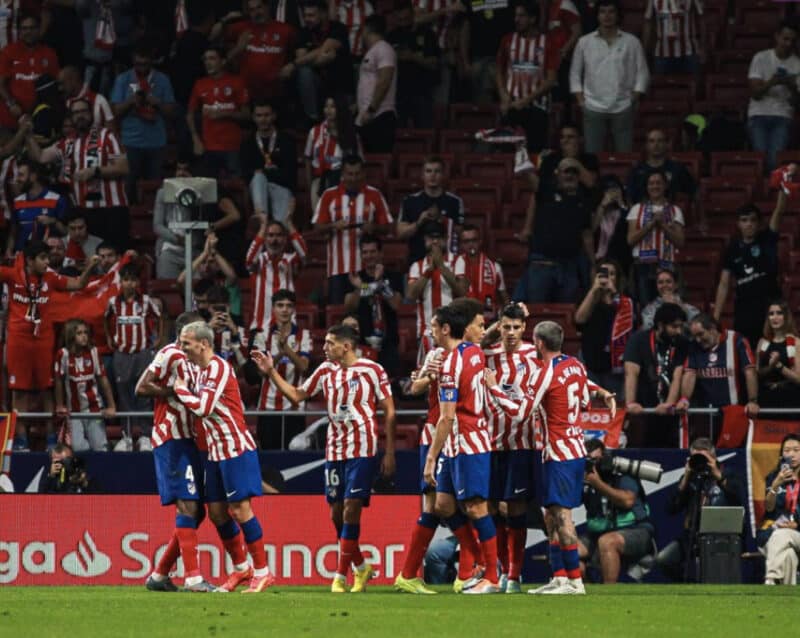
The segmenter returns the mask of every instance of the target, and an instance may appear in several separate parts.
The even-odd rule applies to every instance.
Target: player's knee
[[[488,515],[488,511],[487,502],[484,500],[473,500],[465,503],[465,509],[468,517],[474,520]]]
[[[200,509],[197,501],[181,500],[176,501],[176,508],[179,514],[185,515],[197,519]]]
[[[219,526],[225,524],[231,517],[228,511],[227,504],[210,503],[208,507],[208,514],[209,518],[215,526]]]
[[[245,500],[229,504],[231,515],[238,523],[243,523],[253,517],[253,513],[249,499],[245,499]]]

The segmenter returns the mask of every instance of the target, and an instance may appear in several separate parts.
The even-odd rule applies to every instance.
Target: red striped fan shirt
[[[648,0],[645,12],[645,19],[649,20],[655,17],[656,25],[656,34],[655,57],[683,57],[697,54],[700,49],[698,29],[698,21],[703,14],[703,0]]]
[[[253,239],[248,250],[245,261],[246,268],[251,272],[254,280],[253,290],[254,296],[253,316],[250,323],[250,330],[268,330],[272,319],[272,295],[280,289],[294,290],[294,276],[296,271],[307,253],[307,247],[300,233],[293,233],[289,236],[295,251],[291,253],[287,252],[275,257],[271,257],[264,247],[264,239],[258,235]]]
[[[66,398],[66,405],[71,413],[90,412],[100,412],[104,407],[103,399],[99,390],[98,378],[105,375],[105,371],[96,348],[91,346],[76,354],[71,353],[67,348],[61,348],[56,355],[54,369],[55,375],[63,379]]]
[[[71,98],[66,98],[67,112],[71,109],[72,103],[78,100],[85,100],[89,102],[93,117],[93,122],[94,126],[99,128],[108,127],[113,124],[114,120],[113,112],[106,98],[102,95],[96,93],[89,88],[88,85],[84,84],[79,94]]]
[[[194,439],[193,426],[194,418],[185,406],[175,397],[156,397],[154,401],[154,419],[151,440],[154,448],[174,439]],[[153,381],[163,387],[172,387],[177,377],[189,381],[192,367],[184,353],[177,344],[171,343],[160,349],[146,370],[153,372]]]
[[[253,348],[265,352],[269,352],[273,355],[275,368],[288,383],[293,386],[300,386],[306,378],[295,366],[291,359],[282,352],[279,342],[277,325],[273,324],[268,332],[260,331],[253,337]],[[262,384],[258,404],[258,410],[302,409],[304,404],[293,406],[287,397],[283,395],[269,378],[265,378]],[[312,340],[310,331],[306,329],[301,329],[293,323],[287,341],[288,346],[302,357],[310,359],[312,350]]]
[[[540,34],[532,38],[527,37],[515,32],[506,35],[501,42],[497,57],[498,67],[504,69],[506,74],[506,88],[512,100],[526,97],[538,90],[545,80],[548,71],[557,71],[560,60],[557,51],[553,49],[552,43],[546,34]],[[549,95],[542,95],[534,102],[534,106],[547,110],[549,106]]]
[[[570,39],[573,25],[581,21],[580,13],[572,0],[555,0],[549,4],[548,23],[548,35],[552,42],[554,52],[558,53]]]
[[[301,387],[310,398],[322,391],[326,400],[329,421],[326,440],[326,461],[338,461],[373,456],[377,453],[378,437],[377,409],[380,402],[392,397],[388,376],[382,366],[370,360],[361,358],[346,368],[328,361],[318,367]]]
[[[454,298],[451,288],[439,269],[433,269],[432,263],[429,256],[412,264],[409,270],[408,279],[408,285],[412,284],[422,277],[425,272],[431,271],[429,280],[425,288],[423,298],[417,302],[417,330],[418,338],[422,338],[433,317],[433,313],[437,308],[449,304]],[[445,259],[446,266],[458,277],[466,275],[466,264],[463,256],[449,253]]]
[[[61,139],[56,145],[68,176],[74,175],[77,170],[107,165],[113,159],[124,155],[124,150],[115,134],[109,128],[100,128],[73,139]],[[103,208],[115,206],[127,206],[128,202],[122,178],[96,180],[92,179],[82,182],[72,180],[72,197],[76,206],[90,208]]]
[[[121,353],[135,353],[149,348],[152,328],[152,321],[160,317],[161,312],[158,306],[149,295],[136,295],[127,301],[121,294],[110,297],[105,315],[111,319],[114,333],[114,343],[117,351]]]
[[[447,42],[448,32],[453,20],[453,15],[441,15],[430,24],[437,39],[437,44],[440,50],[445,51],[447,48]],[[459,4],[461,0],[413,0],[414,8],[420,12],[431,12],[440,11],[451,5]]]
[[[494,311],[498,291],[506,291],[502,270],[499,263],[491,259],[483,253],[479,253],[475,258],[464,254],[465,266],[465,275],[469,283],[469,289],[467,293],[467,297],[475,299],[481,302],[487,311]]]
[[[436,425],[438,422],[440,414],[439,405],[439,385],[438,378],[430,382],[428,394],[428,410],[425,423],[421,431],[419,445],[432,445]],[[436,347],[428,351],[423,364],[422,368],[427,368],[437,356],[444,358],[446,353],[443,347]]]
[[[329,133],[327,122],[323,122],[314,126],[309,132],[306,143],[304,156],[311,161],[313,177],[320,177],[327,171],[340,169],[343,153],[336,137]]]
[[[350,47],[352,55],[358,57],[364,54],[365,48],[363,37],[363,26],[365,18],[375,13],[372,4],[367,0],[342,0],[338,1],[334,0],[337,18],[348,30]]]
[[[176,397],[192,412],[201,419],[204,440],[208,449],[209,459],[216,462],[238,457],[245,452],[255,450],[256,444],[245,423],[241,396],[237,379],[231,365],[215,354],[205,368],[196,368],[192,382],[188,388],[176,388]]]
[[[345,219],[351,226],[343,230],[332,230],[327,250],[328,277],[360,271],[361,267],[361,253],[358,245],[362,224],[369,222],[379,225],[385,225],[393,222],[387,203],[379,190],[371,186],[363,186],[353,198],[342,185],[324,190],[312,220],[312,225],[334,223]]]

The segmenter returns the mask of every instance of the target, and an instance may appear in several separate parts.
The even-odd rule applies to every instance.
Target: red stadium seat
[[[611,174],[615,175],[621,179],[624,184],[630,171],[635,163],[641,160],[641,154],[632,152],[624,153],[612,153],[604,152],[598,153],[599,173],[600,176]]]
[[[432,129],[397,129],[395,137],[394,153],[414,153],[429,154],[433,152],[435,144],[435,131]]]
[[[737,0],[734,13],[735,19],[735,24],[745,26],[749,29],[754,30],[759,29],[765,33],[772,34],[777,26],[780,22],[785,12],[783,7],[775,4],[772,0]]]
[[[494,183],[471,179],[455,179],[451,180],[450,189],[462,198],[467,212],[484,212],[493,215],[498,210],[501,200],[501,186]]]
[[[721,74],[736,75],[746,77],[752,58],[752,53],[748,51],[732,49],[715,52],[712,58],[715,73]]]
[[[154,204],[157,191],[161,188],[163,182],[160,180],[139,180],[137,183],[137,198],[140,205],[152,208]]]
[[[733,75],[715,74],[706,76],[705,93],[705,100],[712,102],[745,105],[749,99],[749,86],[746,75]]]
[[[497,123],[498,111],[496,107],[492,105],[480,105],[468,103],[460,103],[450,105],[450,126],[471,131],[473,134],[481,129],[494,127]]]
[[[769,48],[773,46],[773,37],[774,29],[777,25],[777,20],[770,28],[766,29],[757,25],[753,26],[749,25],[729,25],[727,31],[727,48],[749,51],[753,53]]]
[[[685,164],[692,176],[697,182],[701,177],[701,167],[703,160],[702,152],[692,151],[687,152],[674,152],[670,154],[670,157]]]
[[[460,154],[475,152],[475,142],[474,131],[463,129],[445,129],[440,132],[439,143],[440,152],[458,156]]]
[[[707,214],[710,208],[725,208],[732,213],[741,205],[752,200],[753,194],[753,185],[742,181],[714,177],[710,178],[703,178],[700,182],[699,199],[706,208]]]
[[[149,294],[162,300],[167,315],[172,318],[176,317],[184,311],[183,287],[178,285],[176,280],[150,279],[148,286]]]
[[[324,328],[328,328],[341,322],[346,313],[344,305],[338,305],[328,304],[324,310]]]
[[[396,220],[402,201],[407,195],[420,191],[423,187],[422,183],[417,180],[413,181],[401,178],[401,179],[388,180],[386,193],[387,197],[387,201],[393,216]]]
[[[510,154],[491,153],[493,154],[479,154],[459,156],[458,161],[459,174],[465,178],[487,181],[496,181],[501,184],[511,181],[513,178],[514,156]]]
[[[654,128],[660,128],[666,132],[668,138],[674,136],[679,124],[691,109],[690,101],[680,102],[644,102],[640,104],[636,114],[636,125],[635,134],[643,140],[646,132]]]
[[[389,154],[372,154],[364,157],[364,170],[367,184],[382,189],[384,184],[392,175],[391,169],[393,156]]]
[[[745,179],[760,180],[763,174],[764,162],[764,154],[756,151],[746,152],[740,151],[711,153],[711,176],[735,179]]]
[[[319,310],[318,306],[298,300],[298,302],[295,308],[295,313],[298,326],[302,328],[312,329],[318,327],[319,323],[318,319],[319,315]]]
[[[696,82],[693,76],[679,75],[653,75],[645,99],[649,102],[670,102],[674,103],[686,101],[690,103],[694,101],[696,94]]]
[[[511,204],[503,204],[500,217],[500,228],[522,229],[526,218],[528,203],[522,198],[518,198]],[[518,232],[516,229],[514,232]]]
[[[422,170],[425,160],[431,155],[419,153],[405,153],[398,156],[397,163],[397,177],[402,180],[409,179],[417,181],[421,180],[422,174]],[[445,178],[449,178],[453,174],[455,167],[455,156],[451,154],[444,154],[440,156],[444,163],[443,169]]]
[[[295,280],[295,288],[298,298],[307,301],[320,299],[325,295],[327,288],[327,267],[325,262],[307,262],[301,270]]]

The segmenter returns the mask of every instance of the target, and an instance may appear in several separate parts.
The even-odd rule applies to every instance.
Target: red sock
[[[240,531],[237,535],[226,539],[222,539],[222,542],[234,565],[240,565],[247,561],[247,554],[244,543],[243,535]]]
[[[509,579],[520,580],[521,571],[524,560],[525,544],[527,533],[527,529],[508,529],[508,540],[507,547],[508,551],[509,565],[507,573]]]
[[[410,543],[409,550],[406,556],[402,571],[403,578],[409,579],[417,577],[420,568],[422,564],[423,558],[429,544],[434,535],[436,530],[419,524],[415,524]]]
[[[479,535],[477,531],[474,527],[470,521],[469,527],[473,530],[472,531],[473,536],[478,549],[475,559],[475,563],[480,566],[485,566],[487,561],[487,557],[485,554],[484,549],[480,542]],[[496,555],[495,558],[496,561]]]
[[[491,582],[496,584],[498,582],[497,565],[497,557],[498,553],[497,536],[494,536],[480,543],[481,550],[486,561],[484,565],[485,570],[484,577]]]
[[[252,558],[254,570],[263,569],[267,567],[267,560],[263,542],[263,538],[260,538],[255,541],[247,545],[248,552]]]
[[[185,577],[190,577],[200,575],[197,545],[198,545],[197,532],[195,528],[176,528],[175,532],[180,546],[180,552],[184,567],[184,573]]]
[[[510,531],[503,520],[496,520],[497,555],[502,567],[503,573],[508,574],[510,570],[509,565],[509,551]]]
[[[466,524],[453,531],[459,541],[460,547],[459,571],[458,578],[461,580],[466,580],[470,578],[477,558],[481,556],[481,550],[476,539],[471,525]]]
[[[168,576],[172,570],[177,560],[180,556],[180,545],[176,533],[173,534],[155,569],[156,573],[163,576]]]
[[[359,565],[364,562],[356,539],[346,539],[342,538],[339,542],[340,551],[339,552],[339,558],[337,570],[337,574],[348,575],[350,564]]]

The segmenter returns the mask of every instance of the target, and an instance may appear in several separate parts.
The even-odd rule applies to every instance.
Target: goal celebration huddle
[[[481,303],[461,298],[435,310],[429,324],[434,345],[412,377],[411,394],[427,394],[429,407],[420,439],[422,510],[416,522],[409,520],[410,540],[394,589],[415,594],[435,594],[419,576],[426,551],[439,525],[447,527],[460,546],[455,592],[472,595],[521,592],[528,504],[534,500],[544,509],[552,579],[528,594],[583,594],[577,536],[570,512],[581,504],[586,452],[579,416],[593,397],[602,399],[612,412],[616,409],[614,395],[590,382],[582,362],[561,352],[564,330],[554,321],[540,321],[533,330],[533,344],[523,340],[529,313],[523,304],[508,304],[493,325],[486,327]],[[175,531],[145,587],[154,591],[178,591],[170,576],[179,557],[184,563],[184,591],[262,592],[276,582],[267,565],[262,527],[250,504],[262,491],[256,446],[244,420],[238,384],[232,366],[214,353],[214,334],[197,314],[184,313],[177,322],[178,340],[160,350],[137,384],[137,394],[155,398],[153,442],[157,480],[162,506],[175,506]],[[328,328],[324,343],[325,361],[298,387],[283,378],[270,354],[256,350],[250,354],[258,370],[295,406],[321,393],[328,415],[325,461],[325,493],[340,551],[331,588],[332,593],[364,592],[375,572],[360,550],[362,510],[368,506],[377,475],[390,476],[395,472],[395,409],[387,373],[378,363],[358,355],[358,333],[344,324]],[[215,586],[204,579],[199,566],[197,528],[207,516],[214,525],[234,567],[225,583]],[[542,472],[534,478],[534,455],[542,455]],[[379,455],[379,420],[383,425],[386,445]]]

